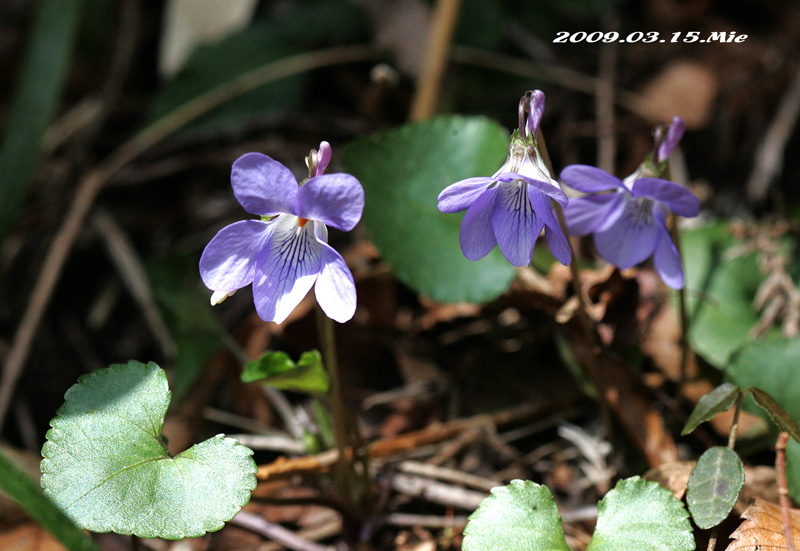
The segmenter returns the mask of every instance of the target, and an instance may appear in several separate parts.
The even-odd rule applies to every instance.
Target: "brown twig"
[[[600,44],[599,75],[596,88],[595,109],[597,114],[598,132],[598,167],[612,175],[614,172],[617,143],[615,128],[614,101],[618,54],[619,49],[616,42]],[[619,25],[615,16],[606,17],[604,31],[615,31]]]
[[[458,19],[461,4],[461,0],[437,0],[427,44],[425,61],[413,100],[409,118],[413,121],[418,121],[430,118],[436,111],[441,91],[441,85],[449,55],[453,35]]]
[[[331,65],[357,62],[377,58],[381,51],[369,46],[346,46],[300,54],[267,64],[244,74],[199,96],[173,111],[146,128],[121,146],[82,179],[69,210],[48,251],[33,290],[31,298],[19,324],[0,379],[0,428],[2,428],[16,384],[29,355],[32,341],[41,321],[70,250],[100,190],[114,173],[162,140],[202,115],[236,97],[256,88],[292,75]]]
[[[782,169],[784,152],[789,138],[800,114],[800,70],[799,68],[783,97],[773,119],[757,150],[753,170],[746,186],[748,199],[752,202],[758,202],[764,200],[774,179]]]
[[[335,547],[321,545],[305,539],[299,536],[295,533],[277,524],[272,523],[257,515],[245,512],[239,512],[229,523],[251,531],[270,539],[279,542],[284,546],[295,551],[334,551]]]
[[[787,546],[788,551],[797,551],[791,532],[791,515],[786,476],[786,459],[785,455],[787,442],[789,437],[789,433],[781,431],[775,444],[776,456],[776,469],[778,480],[778,493],[782,516],[782,526]]]

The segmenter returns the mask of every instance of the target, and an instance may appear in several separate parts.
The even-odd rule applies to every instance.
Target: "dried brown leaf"
[[[788,549],[783,530],[781,507],[761,499],[757,499],[742,515],[745,520],[731,536],[732,541],[725,551],[774,551]],[[800,510],[791,509],[791,532],[794,542],[800,542]]]

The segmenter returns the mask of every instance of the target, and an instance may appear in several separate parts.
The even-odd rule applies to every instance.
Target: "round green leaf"
[[[737,453],[726,447],[717,446],[709,449],[701,455],[689,478],[686,496],[689,510],[697,526],[702,529],[709,529],[719,524],[727,518],[736,503],[745,481],[744,467]]]
[[[203,535],[207,531],[218,530],[246,504],[256,483],[252,451],[232,439],[218,435],[172,457],[165,447],[161,431],[170,396],[165,373],[156,364],[131,361],[126,365],[117,364],[81,377],[66,393],[64,403],[53,420],[43,450],[41,483],[45,491],[79,526],[97,532],[111,531],[148,538],[178,539]]]
[[[486,118],[449,116],[409,125],[350,143],[343,151],[342,161],[347,171],[357,177],[364,186],[367,198],[363,219],[372,240],[399,279],[419,292],[441,302],[485,302],[495,298],[507,290],[515,274],[515,268],[507,262],[496,248],[480,261],[472,262],[463,257],[459,244],[459,231],[462,215],[440,213],[437,207],[439,193],[450,184],[469,177],[490,176],[500,167],[507,153],[509,135],[500,125]]]
[[[737,385],[730,383],[723,383],[711,391],[700,398],[695,408],[692,412],[681,433],[683,435],[689,434],[702,423],[710,420],[717,414],[728,410],[735,404],[737,399],[741,392]]]
[[[586,551],[694,551],[695,544],[687,512],[680,501],[675,498],[672,493],[656,483],[643,480],[637,476],[620,481],[599,503],[596,530]]]
[[[548,488],[530,481],[514,480],[509,485],[495,488],[470,517],[465,529],[462,547],[464,551],[569,551],[564,535],[561,519],[554,500]]]

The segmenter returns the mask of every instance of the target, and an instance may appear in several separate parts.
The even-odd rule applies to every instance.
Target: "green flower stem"
[[[316,313],[319,336],[324,362],[329,374],[330,382],[330,401],[332,410],[334,435],[338,452],[338,456],[335,469],[335,483],[342,496],[356,503],[355,474],[353,466],[353,454],[349,445],[351,441],[351,433],[350,420],[343,398],[338,363],[333,321],[325,315],[321,309],[317,308]]]

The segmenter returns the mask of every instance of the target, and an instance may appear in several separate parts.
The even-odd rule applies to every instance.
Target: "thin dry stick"
[[[615,128],[614,103],[614,93],[618,55],[617,42],[600,44],[599,75],[596,88],[595,109],[597,114],[598,134],[598,167],[613,175],[615,162],[617,143]],[[609,17],[604,26],[606,31],[616,30],[617,25],[616,18]]]
[[[788,551],[796,551],[796,547],[791,532],[791,517],[786,475],[786,457],[785,459],[786,446],[789,436],[787,432],[780,432],[775,446],[776,454],[776,468],[778,479],[778,490],[779,498],[782,514],[782,525]]]
[[[788,140],[800,114],[800,68],[783,97],[776,112],[775,116],[758,148],[755,158],[756,162],[746,187],[748,199],[754,202],[762,201],[766,196],[773,180],[782,169],[784,153]]]
[[[428,39],[425,62],[413,100],[410,115],[410,120],[417,121],[428,119],[436,112],[444,73],[448,59],[453,35],[457,22],[461,4],[461,0],[438,0],[436,6]]]
[[[236,97],[258,87],[290,76],[326,66],[370,60],[380,57],[380,50],[370,46],[351,46],[334,48],[297,55],[259,67],[213,89],[178,108],[146,128],[116,150],[83,178],[68,212],[48,251],[28,304],[19,325],[0,380],[0,428],[2,428],[15,387],[30,351],[30,346],[72,246],[98,193],[109,178],[121,168],[165,138],[202,115]]]
[[[570,264],[570,268],[572,276],[572,284],[578,300],[581,319],[587,346],[594,350],[597,343],[596,334],[594,330],[594,322],[590,316],[584,296],[580,279],[580,274],[575,261],[576,257],[576,253],[571,241],[567,238],[572,257]],[[555,174],[553,166],[540,127],[536,133],[536,140],[545,163],[551,174]],[[560,226],[565,235],[569,234],[561,205],[551,201],[554,206]]]
[[[591,95],[597,94],[598,79],[568,68],[549,64],[537,63],[522,58],[500,54],[487,50],[462,46],[454,46],[450,57],[454,62],[525,77],[538,79],[565,88],[582,92]],[[646,119],[649,115],[649,109],[648,100],[638,94],[624,90],[617,90],[614,99],[616,104]]]
[[[138,256],[133,245],[119,226],[108,213],[99,209],[92,218],[92,223],[103,242],[111,259],[117,270],[123,282],[135,300],[139,305],[153,335],[166,358],[173,358],[177,351],[177,346],[170,333],[154,297],[148,277],[143,265]]]
[[[244,512],[239,512],[229,523],[249,530],[261,535],[269,539],[279,542],[284,546],[295,551],[334,551],[335,547],[325,546],[312,542],[301,537],[280,525],[269,522],[265,519],[255,514]]]

